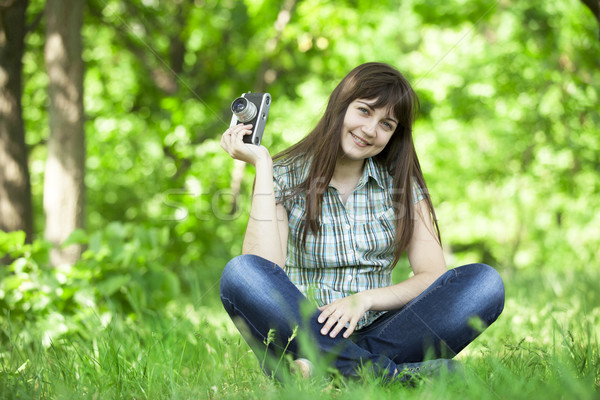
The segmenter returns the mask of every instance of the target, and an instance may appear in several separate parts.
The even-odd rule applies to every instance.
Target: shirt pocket
[[[377,215],[377,220],[389,230],[391,231],[393,237],[395,232],[396,226],[396,215],[395,211],[393,207],[389,207],[382,211]]]
[[[396,217],[394,209],[390,207],[383,210],[376,214],[376,217],[361,225],[362,238],[358,242],[358,248],[361,259],[359,262],[372,265],[386,266],[393,260],[393,248],[395,236],[395,227]]]

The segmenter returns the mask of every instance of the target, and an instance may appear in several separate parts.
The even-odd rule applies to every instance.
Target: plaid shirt
[[[309,231],[306,241],[306,249],[301,246],[301,228],[305,212],[305,199],[303,194],[289,198],[289,189],[302,182],[308,174],[309,163],[298,159],[292,162],[285,160],[276,162],[274,166],[274,183],[276,200],[283,205],[288,214],[289,230],[285,270],[290,279],[303,294],[320,306],[330,303],[337,299],[365,290],[392,285],[393,249],[396,217],[392,205],[392,178],[385,168],[369,158],[356,188],[344,205],[336,188],[329,186],[323,196],[320,233],[317,237]],[[358,323],[357,329],[367,326],[385,312],[368,311]],[[421,191],[413,189],[413,197],[416,202],[424,198]]]

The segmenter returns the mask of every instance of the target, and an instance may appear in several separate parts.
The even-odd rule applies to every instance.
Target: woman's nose
[[[363,132],[368,135],[370,136],[374,136],[376,127],[376,121],[368,121],[366,122],[365,122],[362,128]]]

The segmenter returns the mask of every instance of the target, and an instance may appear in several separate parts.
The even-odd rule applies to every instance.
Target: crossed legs
[[[375,373],[390,376],[403,368],[402,364],[422,361],[427,357],[440,357],[451,358],[459,352],[481,332],[472,327],[471,319],[475,317],[480,319],[484,327],[493,323],[502,311],[504,302],[504,287],[499,274],[492,268],[483,264],[473,264],[449,270],[421,294],[401,309],[388,312],[367,327],[355,332],[347,340],[339,335],[334,339],[320,334],[321,325],[316,321],[319,312],[291,282],[283,270],[274,263],[254,255],[242,255],[231,260],[224,269],[220,285],[221,299],[226,310],[260,361],[280,357],[284,350],[295,358],[306,357],[296,340],[288,341],[292,336],[296,327],[310,338],[321,353],[335,355],[333,365],[344,376],[355,376],[359,367],[370,362]],[[267,372],[273,372],[270,366],[262,364],[263,369]],[[265,346],[270,330],[271,336],[269,347]]]

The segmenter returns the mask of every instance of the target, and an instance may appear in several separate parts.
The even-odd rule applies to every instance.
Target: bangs
[[[418,100],[415,94],[410,87],[405,87],[397,81],[385,84],[373,85],[360,85],[364,87],[357,87],[355,91],[355,98],[362,98],[375,101],[371,106],[374,108],[385,108],[388,113],[394,116],[398,119],[399,125],[406,126],[410,126],[414,120],[415,115],[418,108]]]

